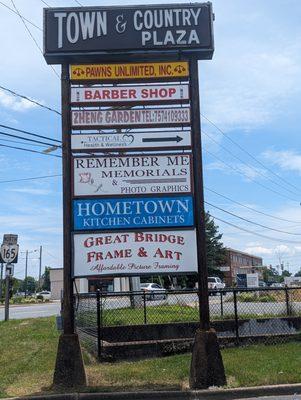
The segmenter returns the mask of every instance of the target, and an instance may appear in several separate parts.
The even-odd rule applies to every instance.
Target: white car
[[[221,280],[219,277],[208,277],[208,289],[211,290],[217,290],[224,289],[226,285]]]
[[[51,296],[51,292],[49,291],[43,291],[36,293],[36,298],[41,298],[41,296],[43,300],[50,300]]]
[[[140,287],[142,291],[143,291],[147,294],[146,298],[149,300],[158,300],[161,298],[165,299],[167,298],[167,294],[166,289],[163,288],[163,287],[156,283],[141,283]]]

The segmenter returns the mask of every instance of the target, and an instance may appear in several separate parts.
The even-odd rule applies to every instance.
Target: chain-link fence
[[[76,297],[76,326],[83,344],[86,348],[100,357],[103,342],[123,342],[161,340],[185,338],[192,339],[199,320],[199,302],[197,290],[168,291],[164,290],[156,292],[142,292],[98,293],[80,294]],[[282,341],[294,338],[299,335],[301,328],[301,288],[286,288],[229,289],[209,291],[209,301],[211,324],[215,328],[220,339],[234,342],[238,344],[260,340],[269,341]]]

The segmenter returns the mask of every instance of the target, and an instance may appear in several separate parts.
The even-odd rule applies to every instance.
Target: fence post
[[[233,291],[234,307],[235,325],[236,343],[237,347],[239,344],[239,332],[238,319],[237,302],[237,293],[235,289]]]
[[[223,293],[224,292],[220,291],[220,304],[221,314],[221,318],[223,318]]]
[[[144,317],[144,324],[147,324],[147,317],[146,302],[146,294],[144,290],[143,293],[143,301]]]
[[[291,314],[290,306],[289,301],[289,295],[287,286],[285,286],[285,298],[286,304],[287,316],[290,316]]]
[[[97,351],[98,359],[100,362],[101,356],[101,314],[100,295],[100,291],[98,288],[96,292],[97,311]]]

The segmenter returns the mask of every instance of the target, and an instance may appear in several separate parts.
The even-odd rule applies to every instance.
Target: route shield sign
[[[0,262],[3,263],[11,263],[9,264],[17,263],[18,259],[19,244],[7,245],[8,244],[3,244],[1,245],[0,258]]]
[[[175,130],[173,131],[159,131],[161,132],[152,131],[128,133],[105,133],[105,132],[90,134],[72,134],[71,139],[71,147],[73,151],[93,151],[97,150],[106,151],[119,150],[117,151],[138,150],[142,150],[155,151],[159,149],[177,149],[179,148],[186,149],[191,147],[191,134],[190,130]]]
[[[166,231],[166,230],[158,232],[150,231],[146,232],[142,231],[132,232],[104,233],[77,233],[73,235],[74,245],[74,269],[73,273],[74,277],[87,276],[105,276],[132,275],[136,276],[146,274],[150,275],[167,274],[173,275],[178,274],[197,273],[196,230]]]
[[[186,193],[188,194],[192,191],[191,178],[191,154],[170,154],[150,155],[110,156],[86,157],[74,157],[73,162],[73,188],[75,197],[92,197],[121,195],[162,194]]]
[[[75,230],[110,230],[140,228],[155,227],[186,227],[194,225],[192,196],[144,197],[139,197],[133,198],[128,198],[106,199],[108,198],[74,200],[73,204],[74,226]]]

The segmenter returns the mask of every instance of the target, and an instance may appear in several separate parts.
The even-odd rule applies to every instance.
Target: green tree
[[[217,267],[224,265],[226,261],[226,249],[222,242],[222,234],[218,232],[219,227],[215,224],[214,220],[208,212],[206,212],[205,215],[206,242],[207,261],[208,269],[208,274],[211,275],[223,276],[223,273]]]
[[[38,284],[35,278],[31,276],[28,276],[27,278],[22,281],[21,282],[19,289],[22,292],[27,292],[27,294],[34,293],[36,290]]]
[[[280,282],[281,280],[281,278],[276,268],[270,265],[269,267],[263,267],[263,280],[266,282]]]
[[[297,277],[301,277],[301,268],[297,273],[296,272],[294,276]]]
[[[50,291],[50,267],[45,266],[45,271],[43,275],[42,276],[42,282],[43,280],[42,289],[45,290]]]

